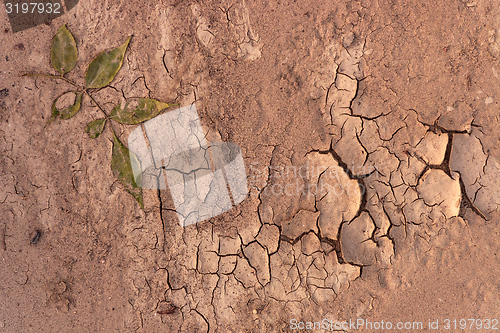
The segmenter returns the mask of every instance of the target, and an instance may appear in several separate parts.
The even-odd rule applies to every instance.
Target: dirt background
[[[499,195],[498,191],[500,71],[500,5],[495,0],[391,1],[161,1],[81,1],[72,11],[48,24],[13,34],[5,12],[0,12],[0,204],[0,332],[289,332],[290,321],[353,320],[404,322],[469,318],[500,319]],[[86,100],[75,118],[46,125],[53,99],[71,88],[67,83],[21,76],[25,72],[54,73],[49,61],[50,39],[63,23],[73,32],[79,51],[79,65],[67,76],[80,83],[87,65],[97,53],[120,44],[133,35],[124,65],[111,85],[94,94],[108,111],[121,97],[146,96],[187,105],[195,102],[209,138],[236,143],[242,148],[251,192],[243,203],[218,217],[185,228],[179,226],[169,192],[146,190],[144,211],[113,177],[110,167],[112,141],[109,129],[94,141],[83,132],[86,124],[100,116],[96,107]],[[307,184],[331,181],[314,175],[295,176],[279,174],[284,167],[312,165],[339,171],[335,181],[355,189],[350,195],[265,195],[265,190],[297,181]],[[123,141],[134,127],[115,126]],[[37,229],[42,234],[37,244],[30,243]]]

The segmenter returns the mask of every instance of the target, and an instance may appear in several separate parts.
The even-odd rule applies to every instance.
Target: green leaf
[[[132,170],[142,170],[140,162],[137,156],[137,155],[130,151],[129,151],[131,162]],[[136,184],[138,187],[142,187],[142,172],[140,172],[135,179]]]
[[[61,95],[55,99],[52,105],[52,113],[51,117],[48,121],[48,124],[54,120],[58,117],[65,120],[72,117],[80,110],[82,97],[82,92],[68,92]],[[57,105],[58,101],[64,96],[69,93],[75,94],[75,99],[74,103],[68,106],[58,110]]]
[[[102,119],[98,119],[91,122],[86,126],[85,131],[87,133],[88,133],[90,138],[96,138],[101,134],[104,129],[106,122],[107,119],[103,118]]]
[[[51,52],[51,62],[54,68],[62,75],[66,74],[74,68],[77,62],[78,52],[75,40],[71,33],[64,24],[57,32],[52,41]]]
[[[56,101],[55,100],[52,106],[52,112],[51,117],[47,120],[47,124],[49,124],[56,120],[59,115],[59,111],[55,108]]]
[[[142,194],[142,190],[136,183],[134,179],[130,157],[129,149],[118,139],[113,132],[113,145],[112,158],[111,165],[112,171],[115,176],[122,184],[128,192],[132,194],[140,205],[144,210]]]
[[[90,64],[87,70],[85,80],[86,84],[86,88],[102,88],[108,85],[115,77],[122,65],[125,53],[131,38],[130,36],[125,43],[115,49],[101,52]]]
[[[177,104],[170,104],[161,102],[153,99],[143,98],[139,98],[137,99],[131,100],[121,104],[116,105],[111,112],[110,118],[122,124],[127,124],[129,125],[138,124],[151,119],[159,114],[163,110],[174,105],[179,105]]]

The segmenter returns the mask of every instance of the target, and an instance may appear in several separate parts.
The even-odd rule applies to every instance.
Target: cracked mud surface
[[[88,0],[50,24],[15,34],[4,32],[9,20],[1,13],[3,46],[0,52],[0,177],[0,332],[288,332],[290,319],[308,321],[357,319],[407,321],[452,318],[499,318],[499,238],[500,172],[499,127],[500,95],[500,10],[494,1],[395,2],[367,0],[331,3],[317,2],[141,2],[112,3]],[[74,71],[82,73],[93,55],[135,34],[121,71],[111,85],[95,94],[109,108],[122,97],[144,96],[186,104],[196,103],[208,140],[232,142],[241,146],[248,176],[249,196],[238,206],[210,220],[185,227],[180,227],[169,191],[144,190],[144,212],[113,177],[109,165],[111,143],[109,133],[90,141],[82,128],[98,116],[98,110],[90,104],[69,121],[45,127],[53,99],[68,86],[45,79],[21,78],[26,71],[50,72],[49,41],[58,27],[66,22],[75,36],[81,60]],[[119,127],[121,137],[125,140],[134,127]]]

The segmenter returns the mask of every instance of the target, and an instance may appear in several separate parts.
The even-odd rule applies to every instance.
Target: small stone
[[[56,291],[59,295],[60,294],[66,291],[67,287],[66,283],[64,281],[60,281],[56,286]]]
[[[493,97],[489,97],[485,98],[484,102],[486,106],[487,105],[492,104],[494,101]]]

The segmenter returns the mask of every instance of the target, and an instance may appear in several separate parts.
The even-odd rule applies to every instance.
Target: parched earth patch
[[[29,293],[44,316],[54,315],[60,328],[77,324],[97,331],[174,332],[289,332],[291,320],[336,320],[389,314],[403,320],[403,314],[428,321],[430,314],[466,313],[461,304],[469,300],[478,316],[494,316],[499,283],[497,250],[500,164],[498,102],[500,91],[499,9],[490,1],[400,2],[368,1],[283,3],[223,2],[121,3],[114,6],[95,1],[73,8],[75,16],[67,20],[84,59],[123,38],[123,21],[135,32],[121,72],[111,86],[95,92],[99,101],[141,96],[196,105],[208,141],[232,142],[241,147],[248,177],[249,195],[241,204],[216,218],[181,228],[169,190],[144,190],[145,210],[141,210],[104,165],[108,165],[110,140],[89,141],[81,127],[98,116],[93,103],[83,106],[93,111],[76,115],[74,124],[61,123],[48,129],[44,127],[54,92],[41,93],[48,84],[44,79],[15,83],[14,74],[44,67],[45,46],[35,43],[24,51],[15,49],[21,60],[4,61],[6,86],[0,86],[2,160],[0,250],[7,263],[0,292],[6,299]],[[32,314],[32,320],[49,332],[51,324]],[[120,126],[119,133],[123,143],[134,127]],[[12,316],[13,326],[24,327],[24,318]],[[8,310],[1,310],[0,321],[8,324]],[[95,323],[96,311],[111,319]],[[48,25],[42,39],[54,34]],[[8,41],[17,46],[17,35]],[[2,51],[0,58],[13,59]]]

